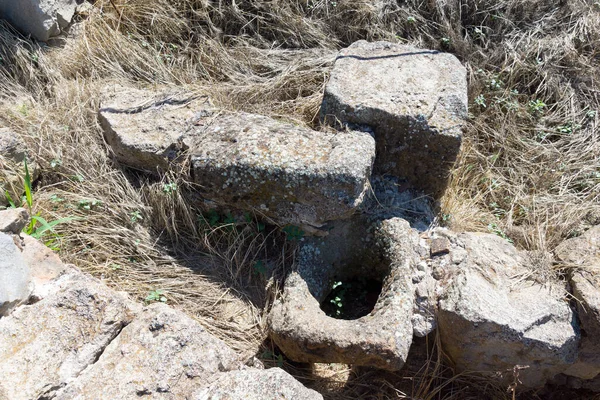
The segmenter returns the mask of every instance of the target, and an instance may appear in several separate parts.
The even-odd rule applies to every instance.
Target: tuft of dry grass
[[[57,226],[56,234],[46,237],[65,259],[143,301],[151,290],[165,290],[169,302],[194,316],[208,329],[244,355],[265,354],[264,315],[293,256],[293,247],[272,227],[258,229],[260,217],[239,215],[211,217],[210,209],[190,200],[194,187],[175,173],[153,179],[113,164],[96,118],[101,87],[110,82],[146,87],[174,87],[208,95],[217,106],[273,116],[320,129],[317,117],[323,89],[338,49],[358,39],[397,41],[454,53],[468,67],[471,113],[462,154],[452,174],[451,184],[441,201],[439,220],[456,230],[492,231],[513,241],[519,247],[536,251],[545,266],[548,252],[564,239],[600,222],[600,145],[598,140],[600,17],[597,1],[581,0],[552,2],[544,0],[375,0],[241,0],[234,2],[199,0],[97,0],[89,14],[80,15],[69,36],[53,48],[31,42],[0,20],[0,125],[10,127],[29,144],[43,171],[34,193],[34,210],[49,220],[70,216],[79,219]],[[286,368],[310,382],[329,398],[453,399],[513,397],[474,375],[453,375],[433,349],[420,366],[392,375],[324,365],[308,374],[305,368],[285,363]],[[177,190],[164,190],[171,183]]]

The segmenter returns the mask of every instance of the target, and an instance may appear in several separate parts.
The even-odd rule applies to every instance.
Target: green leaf
[[[54,227],[60,224],[72,221],[78,219],[77,217],[67,217],[58,219],[48,223],[47,221],[39,215],[32,217],[32,221],[38,221],[42,226],[30,234],[34,238],[38,239],[47,231],[54,231]]]
[[[24,163],[25,171],[24,186],[26,197],[27,204],[30,210],[31,210],[33,204],[32,193],[32,184],[27,162],[27,158],[25,156]]]

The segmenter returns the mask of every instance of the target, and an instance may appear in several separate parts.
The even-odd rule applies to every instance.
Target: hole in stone
[[[344,279],[334,279],[329,293],[321,303],[321,308],[328,316],[339,319],[352,320],[360,318],[369,314],[375,306],[382,289],[382,280],[370,277],[352,277]]]

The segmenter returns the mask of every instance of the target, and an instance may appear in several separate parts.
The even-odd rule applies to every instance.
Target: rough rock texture
[[[335,134],[315,131],[288,123],[283,123],[267,117],[243,113],[219,116],[206,123],[204,127],[196,129],[190,148],[194,179],[203,189],[206,196],[219,202],[254,209],[277,220],[299,225],[304,224],[319,226],[326,221],[348,217],[362,201],[370,175],[375,153],[375,145],[371,135],[359,132],[342,132]]]
[[[61,289],[60,285],[55,284],[56,280],[63,275],[69,273],[75,273],[76,271],[73,267],[64,265],[56,253],[37,240],[26,234],[21,234],[21,250],[23,258],[30,271],[31,280],[33,285],[33,290],[30,297],[30,301],[38,301]]]
[[[29,216],[26,210],[22,208],[11,208],[6,210],[0,211],[0,232],[12,234],[19,234],[22,230],[27,224],[29,220]]]
[[[29,34],[36,39],[42,41],[46,41],[52,37],[57,35],[65,28],[69,25],[75,13],[77,2],[76,0],[0,0],[0,17],[7,20],[26,35]]]
[[[206,99],[195,99],[183,94],[158,94],[121,88],[112,88],[107,91],[99,116],[106,138],[118,160],[127,165],[146,170],[166,169],[172,161],[185,154],[191,157],[193,179],[206,199],[241,209],[256,210],[282,224],[319,226],[326,221],[349,216],[363,200],[375,155],[375,144],[371,135],[361,132],[347,132],[333,133],[319,132],[259,115],[219,112],[211,108]]]
[[[466,70],[454,55],[385,42],[374,42],[358,41],[340,52],[333,67],[330,80],[326,87],[321,110],[321,118],[331,124],[348,124],[370,129],[375,133],[377,148],[376,172],[387,173],[408,179],[410,183],[429,194],[440,195],[447,184],[448,171],[454,162],[460,149],[462,128],[467,115],[467,91]]]
[[[56,391],[76,378],[87,367],[95,362],[105,348],[132,319],[131,303],[123,296],[109,289],[98,281],[78,273],[63,275],[57,283],[62,289],[32,305],[18,307],[10,316],[0,319],[0,376],[4,377],[0,383],[0,393],[12,400],[39,398],[52,398]]]
[[[583,333],[577,362],[564,373],[583,379],[591,379],[600,374],[600,237],[600,226],[596,226],[579,237],[566,240],[557,247],[555,251],[556,256],[560,261],[573,267],[579,267],[571,273],[571,284],[573,296],[577,299],[576,304],[580,323]]]
[[[29,268],[25,262],[18,247],[15,242],[15,238],[11,235],[0,233],[0,317],[8,315],[14,308],[28,299],[32,289]]]
[[[505,240],[495,235],[487,234],[465,233],[458,236],[457,242],[463,251],[450,250],[450,254],[441,258],[441,263],[453,267],[445,277],[437,271],[447,288],[439,303],[438,320],[440,337],[444,350],[456,364],[459,370],[474,370],[493,374],[499,372],[507,382],[513,381],[512,371],[515,366],[530,366],[519,372],[519,378],[526,387],[542,387],[545,382],[564,370],[576,360],[579,341],[579,332],[574,313],[565,299],[565,289],[553,284],[543,286],[527,279],[530,273],[526,266],[526,258]]]
[[[148,306],[141,315],[121,331],[118,337],[108,345],[96,363],[85,371],[77,380],[58,393],[56,399],[109,399],[142,397],[183,399],[208,382],[214,374],[238,369],[242,366],[236,354],[226,344],[212,336],[196,322],[181,312],[162,304]]]
[[[135,89],[117,85],[105,88],[103,92],[104,97],[99,112],[99,119],[105,133],[105,138],[119,161],[126,165],[153,172],[167,169],[170,162],[176,159],[184,149],[183,138],[200,118],[209,114],[210,107],[205,98],[195,98],[188,94],[177,92],[168,92],[162,93]]]
[[[6,190],[15,203],[19,202],[24,191],[23,178],[25,174],[24,165],[24,161],[28,153],[26,146],[17,134],[6,128],[0,128],[0,205],[8,205],[8,201],[5,195]],[[28,158],[28,167],[32,179],[36,179],[37,175],[37,164],[30,158]]]
[[[269,317],[270,334],[274,341],[291,360],[302,362],[334,362],[375,367],[390,370],[398,370],[404,365],[412,339],[413,329],[411,321],[414,298],[414,289],[411,279],[419,255],[417,251],[419,238],[406,221],[395,217],[379,224],[370,240],[364,233],[363,221],[349,222],[331,230],[327,238],[307,240],[300,250],[298,270],[287,278],[282,298],[275,302]],[[367,315],[355,320],[343,320],[329,317],[321,309],[319,304],[328,293],[333,278],[342,279],[349,276],[374,277],[385,278],[382,291],[373,310]],[[382,252],[368,252],[369,248],[380,248]]]
[[[218,379],[209,386],[198,391],[192,396],[192,400],[235,400],[239,399],[252,400],[323,400],[322,396],[316,392],[306,388],[286,372],[278,368],[274,368],[266,370],[249,370],[235,371],[220,375]]]

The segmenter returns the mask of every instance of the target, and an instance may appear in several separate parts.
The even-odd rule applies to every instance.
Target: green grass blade
[[[27,162],[27,158],[25,158],[24,161],[25,171],[24,186],[26,197],[26,201],[29,208],[31,210],[33,204],[32,193],[32,184]]]
[[[31,219],[40,223],[41,227],[37,229],[32,233],[30,235],[38,240],[46,231],[54,231],[54,227],[60,224],[72,221],[78,219],[77,217],[68,217],[62,218],[49,222],[48,222],[43,218],[39,216],[35,216]]]

